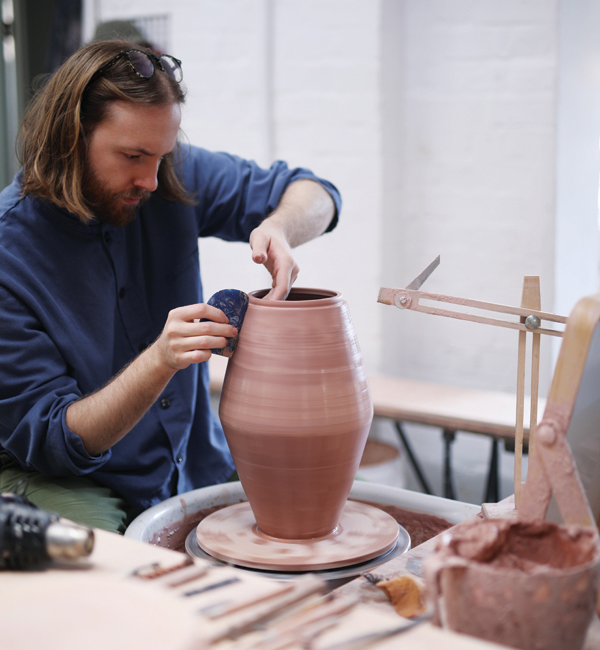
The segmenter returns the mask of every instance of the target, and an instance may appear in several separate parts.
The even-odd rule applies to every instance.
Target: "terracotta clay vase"
[[[373,414],[367,379],[347,305],[339,293],[325,290],[295,288],[285,301],[262,300],[267,290],[252,292],[235,352],[228,364],[222,392],[219,413],[238,473],[261,533],[280,539],[304,539],[321,537],[334,532],[351,488],[365,445]]]

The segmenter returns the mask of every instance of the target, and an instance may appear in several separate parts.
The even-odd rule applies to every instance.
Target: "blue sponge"
[[[238,335],[228,339],[227,345],[223,348],[215,349],[211,349],[212,353],[227,357],[231,357],[234,352],[247,308],[249,302],[249,298],[247,294],[239,290],[231,289],[225,289],[214,294],[206,303],[221,310],[229,319],[229,324],[238,329]],[[201,319],[204,321],[208,319]]]

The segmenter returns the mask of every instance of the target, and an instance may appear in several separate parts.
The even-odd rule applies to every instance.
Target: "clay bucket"
[[[461,525],[441,536],[436,552],[424,562],[428,600],[434,611],[434,622],[443,627],[505,645],[528,650],[578,650],[583,647],[588,627],[594,612],[600,572],[600,558],[596,530],[591,528],[567,527],[542,521],[528,523],[515,520],[490,520]]]
[[[235,353],[228,363],[218,412],[241,481],[261,533],[275,538],[304,539],[324,536],[334,532],[351,488],[365,445],[373,414],[367,379],[347,305],[339,293],[325,290],[295,288],[286,301],[261,300],[267,290],[252,292]]]

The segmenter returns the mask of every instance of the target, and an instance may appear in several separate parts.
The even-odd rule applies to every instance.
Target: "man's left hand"
[[[272,288],[264,298],[275,300],[286,300],[299,272],[299,266],[295,261],[290,247],[282,229],[274,220],[267,219],[250,234],[250,245],[252,249],[252,260],[258,264],[263,264],[272,276]]]
[[[252,250],[252,258],[255,263],[264,265],[272,276],[272,289],[264,298],[275,300],[286,300],[299,272],[299,268],[291,252],[293,248],[322,234],[330,223],[335,213],[335,205],[329,193],[318,183],[308,179],[300,179],[290,184],[284,193],[275,211],[256,228],[252,232],[249,239]]]

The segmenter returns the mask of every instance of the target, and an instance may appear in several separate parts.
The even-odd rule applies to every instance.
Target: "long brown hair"
[[[87,160],[87,142],[95,127],[104,119],[111,102],[119,100],[144,105],[165,105],[185,102],[185,94],[181,85],[159,69],[148,80],[136,76],[125,56],[94,78],[95,74],[119,52],[134,48],[151,53],[148,49],[120,40],[92,42],[68,58],[35,97],[20,127],[21,161],[23,167],[22,192],[45,199],[77,215],[85,222],[95,219],[83,196],[82,188]],[[183,186],[176,173],[174,156],[173,152],[163,158],[158,174],[158,192],[163,198],[189,205],[194,203],[193,197]]]

